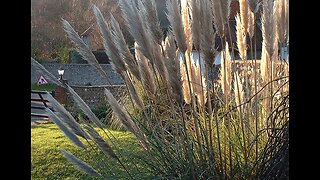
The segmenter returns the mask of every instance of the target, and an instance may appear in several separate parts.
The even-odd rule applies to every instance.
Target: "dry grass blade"
[[[71,153],[70,152],[63,149],[61,149],[61,151],[64,155],[68,161],[69,161],[73,164],[78,168],[84,172],[92,176],[97,177],[101,177],[101,174],[99,173],[94,169],[86,163],[76,157]]]
[[[136,6],[133,1],[121,0],[120,1],[120,6],[123,14],[128,26],[129,30],[130,33],[135,40],[137,44],[141,47],[141,51],[145,57],[146,57],[151,60],[153,60],[152,51],[152,45],[150,39],[152,39],[153,38],[148,30],[148,29],[145,22],[143,21],[141,16],[139,15],[138,10]]]
[[[67,84],[67,89],[70,94],[71,94],[73,99],[81,110],[87,115],[90,120],[91,121],[96,124],[99,128],[103,128],[103,124],[102,123],[96,116],[92,111],[90,108],[76,92],[68,85]]]
[[[71,141],[72,142],[76,145],[84,149],[86,148],[86,147],[73,132],[64,125],[57,115],[48,108],[46,108],[46,112],[47,112],[50,118],[62,131]]]
[[[122,123],[127,129],[128,130],[134,134],[145,149],[148,149],[148,144],[147,140],[144,135],[141,131],[139,127],[135,124],[127,113],[127,112],[123,110],[114,97],[109,90],[105,89],[104,92],[111,107],[113,111],[118,117]]]
[[[94,142],[96,142],[99,147],[103,153],[107,154],[111,157],[117,160],[118,160],[118,158],[114,152],[111,147],[99,134],[95,129],[90,126],[86,125],[85,126],[84,128],[87,130],[88,133],[91,137]]]
[[[77,50],[80,55],[91,65],[95,67],[100,73],[102,76],[107,77],[106,73],[105,72],[100,65],[92,52],[82,39],[81,39],[77,33],[69,23],[69,22],[63,19],[62,18],[63,26],[65,31],[68,35],[69,39],[77,46]]]
[[[36,70],[37,71],[41,74],[45,75],[46,78],[55,84],[62,87],[65,87],[65,85],[64,85],[58,80],[56,79],[58,78],[53,75],[43,67],[40,63],[35,60],[36,59],[31,58],[31,66],[33,66]]]
[[[120,58],[119,52],[112,38],[111,29],[108,24],[106,24],[105,20],[101,12],[98,7],[94,6],[93,7],[94,12],[99,28],[103,38],[103,43],[106,54],[107,54],[111,61],[114,69],[120,74],[125,71],[126,71],[126,66],[124,62],[121,57]]]
[[[140,78],[140,74],[139,72],[137,63],[130,51],[126,43],[125,39],[121,30],[119,24],[116,20],[112,14],[110,14],[111,19],[112,35],[114,42],[119,52],[121,59],[126,63],[129,70],[133,75],[133,76],[139,80],[141,80]]]
[[[63,116],[62,120],[75,134],[80,136],[86,139],[88,138],[88,135],[84,132],[79,124],[69,112],[55,99],[49,94],[47,96],[49,101],[52,105],[53,109],[54,109],[57,111]]]
[[[148,59],[142,54],[140,50],[140,46],[138,46],[135,42],[135,55],[137,60],[141,78],[142,83],[147,94],[149,98],[153,99],[155,96],[156,91],[156,87],[153,74],[148,64]]]
[[[177,0],[167,0],[166,4],[168,12],[167,15],[167,17],[170,23],[171,28],[177,42],[177,44],[179,48],[182,53],[185,53],[187,49],[186,36],[184,32],[184,27],[182,21],[182,17],[180,11],[179,5]]]

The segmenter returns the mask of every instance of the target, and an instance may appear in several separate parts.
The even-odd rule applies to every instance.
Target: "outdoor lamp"
[[[63,80],[62,77],[64,73],[64,69],[60,69],[58,70],[59,80]]]

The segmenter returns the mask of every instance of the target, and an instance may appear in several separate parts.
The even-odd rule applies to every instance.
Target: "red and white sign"
[[[41,75],[38,81],[37,82],[38,87],[40,85],[48,84],[48,81]]]

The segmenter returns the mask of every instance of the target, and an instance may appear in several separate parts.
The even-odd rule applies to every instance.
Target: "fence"
[[[48,118],[48,116],[45,111],[46,108],[50,108],[52,110],[51,104],[47,98],[46,97],[48,93],[47,91],[41,91],[31,90],[31,117],[37,117],[44,118]]]

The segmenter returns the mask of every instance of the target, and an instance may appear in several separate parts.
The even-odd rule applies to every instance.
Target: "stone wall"
[[[88,104],[90,108],[96,108],[106,103],[106,99],[104,93],[104,88],[108,89],[115,97],[116,98],[117,98],[124,95],[126,93],[126,89],[125,85],[114,85],[110,86],[71,86],[84,101]]]

